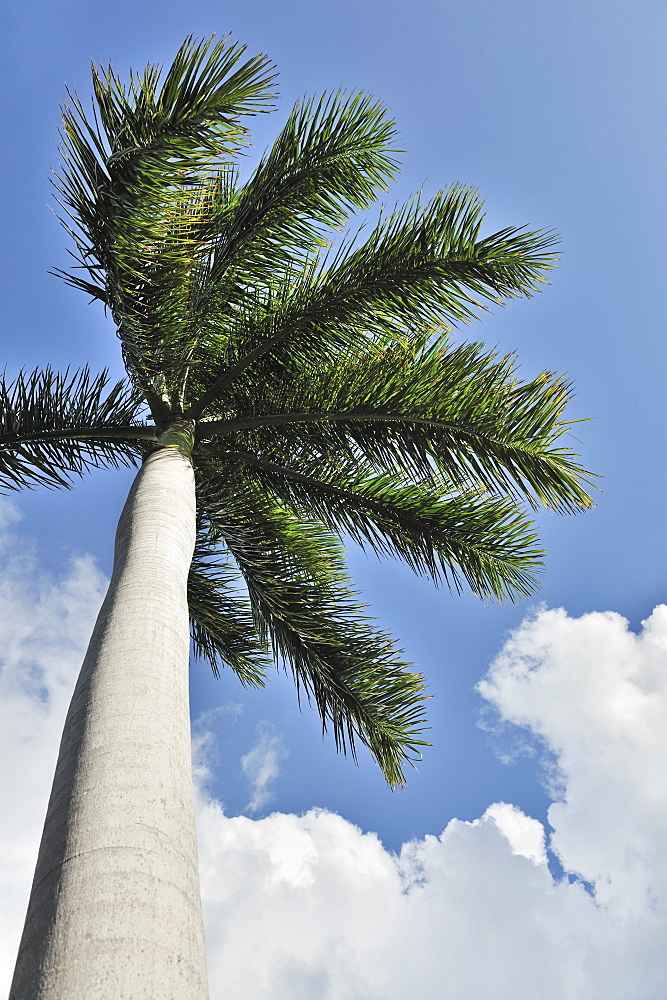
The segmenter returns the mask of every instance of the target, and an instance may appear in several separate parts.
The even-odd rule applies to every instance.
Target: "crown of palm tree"
[[[514,357],[497,357],[478,343],[455,345],[450,329],[513,297],[532,295],[554,263],[554,235],[510,228],[481,237],[482,207],[475,191],[459,186],[383,213],[367,235],[336,235],[354,213],[368,208],[396,174],[394,125],[383,106],[367,95],[340,93],[297,103],[270,151],[243,183],[236,162],[249,138],[243,120],[273,107],[273,69],[263,56],[242,62],[244,48],[227,41],[187,39],[167,73],[152,65],[124,85],[111,69],[93,71],[95,105],[90,115],[75,94],[63,114],[63,167],[55,182],[79,267],[63,278],[105,305],[116,324],[129,380],[109,387],[107,374],[36,372],[0,386],[0,484],[9,489],[33,485],[64,486],[91,467],[137,463],[147,448],[174,446],[192,456],[198,499],[198,540],[188,582],[193,649],[217,670],[224,663],[247,685],[263,685],[270,653],[292,671],[298,690],[315,704],[340,749],[355,752],[355,739],[367,745],[393,786],[403,782],[402,767],[424,746],[423,682],[364,611],[346,577],[341,539],[351,538],[369,551],[402,559],[416,572],[458,589],[466,583],[479,597],[514,598],[532,594],[543,555],[525,505],[571,513],[591,506],[585,472],[562,440],[572,423],[562,417],[571,389],[551,372],[525,383],[517,377]]]

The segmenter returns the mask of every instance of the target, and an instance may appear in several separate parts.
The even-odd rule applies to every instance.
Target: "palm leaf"
[[[199,439],[267,457],[284,464],[299,466],[305,456],[326,455],[331,466],[353,460],[386,475],[398,474],[426,484],[438,477],[564,512],[587,509],[592,503],[584,487],[588,479],[574,452],[560,444],[573,424],[562,417],[572,392],[567,382],[546,371],[528,383],[518,380],[514,356],[498,357],[478,343],[452,347],[447,336],[434,338],[425,333],[397,341],[368,343],[330,359],[322,357],[292,380],[268,381],[240,402],[238,414],[227,420],[200,422]]]
[[[269,109],[271,69],[265,57],[255,57],[237,67],[245,47],[229,44],[226,39],[196,43],[190,38],[185,42],[160,87],[161,69],[150,65],[142,76],[133,73],[126,88],[110,69],[94,73],[96,108],[91,117],[75,95],[63,115],[63,172],[55,178],[79,262],[89,278],[63,273],[68,282],[103,300],[113,312],[130,372],[138,378],[148,378],[157,396],[162,398],[174,372],[181,374],[192,338],[188,311],[192,264],[209,220],[208,176],[215,159],[234,156],[247,139],[240,117]]]
[[[226,332],[209,359],[202,357],[199,372],[203,391],[200,399],[189,408],[190,416],[199,417],[216,402],[221,409],[235,397],[225,395],[230,386],[241,381],[241,391],[252,392],[266,376],[290,379],[302,367],[314,365],[321,356],[361,349],[369,339],[401,338],[413,331],[429,328],[434,332],[450,323],[469,322],[492,303],[501,304],[510,297],[532,294],[545,280],[545,272],[554,265],[553,233],[506,230],[484,239],[479,237],[482,204],[474,191],[454,186],[422,208],[418,200],[382,219],[362,246],[350,240],[323,266],[304,269],[279,287],[258,283],[242,308],[237,309],[233,317],[220,316]]]
[[[404,783],[403,766],[418,758],[423,728],[423,678],[409,671],[396,654],[388,636],[374,628],[349,589],[341,584],[344,578],[336,546],[328,545],[328,554],[322,562],[322,544],[326,537],[318,526],[300,523],[276,506],[264,502],[248,481],[245,488],[227,496],[213,488],[203,490],[202,508],[213,529],[235,559],[245,579],[259,630],[270,638],[275,657],[291,670],[298,688],[318,709],[324,730],[331,727],[337,749],[356,755],[356,740],[367,746],[393,787]],[[330,562],[328,583],[324,577],[326,562]],[[315,573],[309,568],[315,555]]]
[[[217,678],[221,663],[231,668],[245,687],[263,687],[269,662],[266,645],[260,641],[253,619],[251,605],[239,588],[240,579],[237,570],[223,559],[224,555],[204,527],[200,527],[188,578],[187,592],[191,626],[191,636],[195,655],[209,663]]]
[[[397,483],[394,477],[364,475],[353,466],[332,468],[325,463],[312,460],[297,471],[249,454],[230,453],[226,470],[232,472],[235,461],[250,468],[267,498],[275,498],[299,519],[319,521],[342,538],[347,536],[379,556],[390,556],[404,561],[413,571],[460,591],[464,580],[478,597],[517,600],[531,595],[537,588],[535,573],[542,566],[544,553],[537,547],[537,536],[529,519],[508,498],[484,496],[473,492],[456,492],[442,488]]]
[[[86,367],[73,373],[57,374],[49,368],[29,374],[21,373],[12,384],[0,379],[0,489],[11,490],[40,484],[52,487],[70,486],[73,475],[82,475],[91,468],[128,466],[137,464],[141,454],[141,441],[155,439],[155,428],[145,426],[138,421],[144,404],[137,393],[124,380],[110,387],[106,371],[94,377]]]
[[[329,245],[321,227],[334,228],[343,224],[352,210],[368,208],[396,171],[391,145],[396,130],[383,105],[364,94],[345,95],[340,93],[297,103],[272,148],[243,187],[220,189],[214,208],[212,226],[217,232],[208,267],[202,279],[202,298],[213,295],[227,308],[244,295],[247,288],[285,267],[309,258],[316,247]]]

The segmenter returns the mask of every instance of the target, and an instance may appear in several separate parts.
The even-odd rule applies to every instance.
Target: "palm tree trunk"
[[[112,580],[97,621],[67,716],[10,1000],[204,1000],[208,997],[198,875],[191,772],[188,685],[189,633],[186,588],[195,535],[194,479],[191,464],[176,448],[165,447],[149,455],[133,485],[118,525]]]

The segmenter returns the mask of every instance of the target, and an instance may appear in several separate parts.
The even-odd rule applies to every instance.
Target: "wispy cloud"
[[[197,787],[203,789],[207,788],[213,777],[216,766],[219,762],[217,729],[221,720],[234,727],[243,715],[243,705],[235,702],[228,702],[223,705],[201,712],[192,723],[192,756],[193,778]]]
[[[257,741],[249,752],[241,758],[241,768],[251,787],[251,794],[245,809],[253,814],[260,811],[273,797],[273,785],[280,773],[282,761],[287,757],[287,752],[280,737],[268,722],[260,722],[256,728]]]

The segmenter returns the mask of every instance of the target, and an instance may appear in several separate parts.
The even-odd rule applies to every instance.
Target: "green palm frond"
[[[228,463],[225,469],[234,475],[220,475],[221,470],[219,462],[201,458],[196,461],[195,471],[201,521],[212,529],[208,544],[213,545],[216,531],[226,538],[234,538],[235,525],[240,524],[241,538],[246,536],[246,521],[252,523],[255,516],[277,533],[284,546],[283,557],[284,565],[291,575],[308,578],[324,588],[348,584],[345,566],[343,545],[325,526],[318,522],[302,523],[274,501],[267,501],[253,474],[240,463]],[[245,554],[246,564],[251,558],[250,553]]]
[[[189,412],[197,418],[217,402],[220,410],[236,399],[229,388],[239,382],[239,391],[251,392],[267,376],[289,378],[322,356],[361,348],[370,339],[399,338],[429,327],[434,332],[451,323],[467,323],[490,306],[520,295],[530,296],[545,280],[545,272],[554,265],[554,234],[507,229],[488,238],[481,238],[482,205],[475,191],[454,186],[423,206],[417,200],[383,218],[361,246],[352,238],[319,267],[306,267],[278,287],[259,281],[232,319],[220,317],[225,324],[224,343],[218,342],[217,353],[202,361],[199,376],[204,392]]]
[[[339,93],[297,103],[273,146],[243,187],[220,189],[211,227],[217,231],[208,266],[202,278],[202,298],[213,295],[226,311],[256,284],[312,257],[314,251],[329,244],[329,238],[323,238],[322,229],[340,227],[352,211],[368,208],[395,173],[397,165],[391,154],[395,128],[383,105],[364,94],[347,95]]]
[[[11,383],[0,379],[0,490],[13,490],[40,484],[52,487],[70,486],[73,475],[81,475],[93,468],[137,465],[141,456],[141,439],[155,439],[155,428],[145,427],[139,420],[144,402],[127,382],[122,381],[110,386],[106,371],[94,376],[86,367],[73,373],[58,374],[49,368],[29,374],[22,373]]]
[[[222,506],[204,504],[214,530],[234,557],[246,582],[258,626],[269,636],[275,656],[290,668],[299,691],[317,706],[324,730],[331,728],[337,749],[355,756],[357,740],[368,747],[391,786],[398,787],[404,783],[403,767],[419,758],[424,742],[423,677],[408,670],[394,649],[389,636],[373,627],[350,590],[342,585],[342,572],[338,559],[333,560],[333,580],[326,584],[320,573],[312,577],[299,552],[314,529],[316,547],[320,547],[323,529],[296,521],[279,508],[259,501],[248,510],[249,495],[246,491],[241,505],[228,496]]]
[[[342,538],[349,536],[361,546],[377,555],[401,559],[415,572],[460,591],[464,580],[478,597],[517,600],[531,595],[537,588],[536,573],[543,565],[544,553],[538,546],[533,524],[509,498],[484,496],[474,492],[455,492],[444,487],[398,483],[394,477],[361,474],[353,464],[333,469],[326,463],[310,460],[297,471],[248,454],[230,453],[226,469],[231,473],[235,461],[251,470],[267,498],[275,498],[302,520],[317,520]]]
[[[159,397],[164,397],[170,371],[181,372],[193,335],[188,325],[191,273],[210,221],[211,206],[209,174],[220,157],[230,159],[248,139],[240,117],[270,109],[274,97],[269,88],[273,73],[268,61],[259,55],[238,66],[245,47],[229,44],[227,39],[197,43],[191,38],[184,43],[163,80],[161,67],[149,66],[142,75],[132,74],[127,88],[111,70],[93,72],[96,108],[91,117],[75,95],[63,115],[63,171],[55,178],[80,266],[89,273],[87,279],[64,273],[65,280],[106,302],[115,317],[128,366],[138,379],[147,378]]]
[[[267,381],[245,400],[244,414],[225,420],[199,423],[199,439],[238,449],[298,467],[304,456],[326,455],[332,467],[353,460],[383,474],[396,474],[426,484],[442,478],[565,513],[589,508],[592,502],[584,487],[588,478],[573,452],[560,444],[573,424],[562,417],[572,393],[567,382],[546,371],[528,383],[519,380],[514,356],[497,357],[494,352],[474,343],[453,347],[447,335],[433,338],[427,332],[397,341],[368,343],[330,359],[325,356],[302,370],[300,379]]]
[[[189,573],[187,591],[191,628],[191,636],[195,655],[209,663],[217,678],[221,664],[231,667],[245,687],[264,687],[267,669],[270,665],[266,644],[260,641],[253,619],[251,605],[240,589],[240,576],[234,566],[224,560],[224,555],[205,529],[200,527]]]
[[[404,784],[403,765],[418,758],[423,728],[423,678],[409,671],[394,651],[388,635],[373,628],[350,592],[332,584],[327,587],[303,574],[296,575],[290,565],[288,544],[266,517],[259,523],[231,523],[228,516],[220,532],[244,575],[255,614],[269,634],[275,656],[290,668],[299,691],[314,703],[321,717],[323,730],[331,728],[337,749],[355,756],[357,739],[369,748],[392,787]]]
[[[142,75],[133,73],[126,87],[109,67],[105,70],[92,69],[96,106],[91,117],[75,95],[63,112],[63,172],[55,178],[66,211],[81,237],[82,266],[89,268],[93,260],[103,267],[123,263],[140,277],[143,273],[140,263],[130,259],[131,251],[141,257],[171,252],[177,262],[181,261],[183,247],[168,226],[172,216],[183,225],[192,219],[178,220],[180,206],[188,204],[189,190],[209,174],[212,165],[222,156],[230,160],[247,141],[247,132],[239,118],[272,108],[274,95],[268,88],[273,78],[272,67],[264,56],[253,57],[232,72],[246,49],[227,40],[196,42],[189,37],[180,49],[160,88],[161,67],[149,65]],[[150,216],[154,196],[167,199],[167,214],[159,212],[157,219]],[[142,236],[155,236],[158,245],[145,246]],[[130,242],[126,248],[118,236],[124,232]]]

